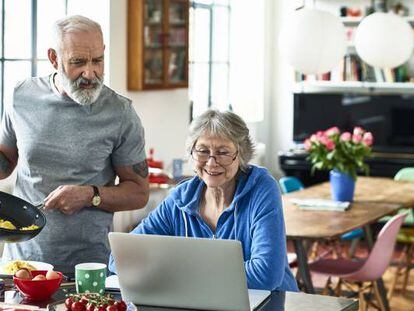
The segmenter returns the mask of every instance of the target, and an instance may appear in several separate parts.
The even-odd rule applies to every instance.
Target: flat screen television
[[[376,152],[395,153],[414,153],[414,95],[382,95],[348,94],[302,93],[294,93],[294,124],[293,128],[294,134],[294,141],[299,143],[317,131],[327,129],[333,126],[337,126],[342,130],[352,131],[355,126],[360,126],[366,130],[373,133],[375,142],[372,150]]]

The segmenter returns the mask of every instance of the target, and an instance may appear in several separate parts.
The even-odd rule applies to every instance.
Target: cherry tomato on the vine
[[[65,305],[67,309],[68,310],[70,311],[71,310],[72,302],[73,304],[73,299],[71,297],[67,297],[69,298],[66,298],[65,303]]]
[[[107,305],[106,311],[118,311],[117,306],[113,305],[109,305],[108,307]]]
[[[106,311],[106,306],[100,305],[99,305],[96,311]]]
[[[85,311],[85,306],[82,302],[78,301],[76,301],[72,303],[71,307],[71,311]]]
[[[114,304],[117,308],[118,311],[125,311],[127,310],[127,306],[125,302],[122,300],[118,301],[117,300]]]
[[[91,303],[88,303],[86,306],[86,311],[94,311],[95,309],[95,305]]]

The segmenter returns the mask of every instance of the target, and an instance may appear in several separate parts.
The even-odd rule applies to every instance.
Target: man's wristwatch
[[[96,186],[92,186],[93,188],[94,193],[92,199],[92,206],[97,207],[101,204],[101,199],[98,187]]]

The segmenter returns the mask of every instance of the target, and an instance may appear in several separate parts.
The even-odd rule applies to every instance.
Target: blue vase
[[[336,170],[330,170],[330,179],[331,191],[332,199],[336,201],[346,201],[351,202],[353,201],[355,186],[355,182],[353,178],[348,174],[340,172]]]

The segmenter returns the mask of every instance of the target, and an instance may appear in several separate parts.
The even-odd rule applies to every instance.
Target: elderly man
[[[104,46],[101,28],[96,22],[81,16],[70,16],[57,21],[54,26],[54,46],[48,50],[48,58],[57,72],[47,77],[31,78],[20,83],[14,88],[13,104],[6,108],[0,134],[0,179],[6,178],[17,167],[16,195],[34,204],[44,203],[47,225],[37,237],[27,242],[6,245],[2,259],[23,259],[49,262],[62,271],[71,272],[78,262],[107,262],[109,251],[107,236],[111,226],[114,212],[141,208],[147,203],[149,190],[144,145],[144,132],[140,121],[129,100],[103,85],[104,67]],[[119,184],[115,185],[115,177],[119,176]]]

